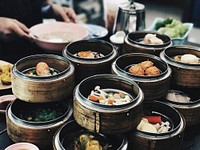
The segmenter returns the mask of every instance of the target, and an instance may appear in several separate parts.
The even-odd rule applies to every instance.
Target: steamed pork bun
[[[191,64],[198,64],[199,62],[199,58],[192,54],[183,54],[185,55],[181,56],[181,62]]]
[[[147,44],[156,44],[157,45],[165,43],[160,39],[157,37],[156,38],[156,34],[146,34],[144,38],[144,43]]]

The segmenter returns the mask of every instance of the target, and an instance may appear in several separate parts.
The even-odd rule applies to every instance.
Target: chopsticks
[[[7,130],[7,128],[3,129],[5,130],[0,131],[0,135],[6,132]]]

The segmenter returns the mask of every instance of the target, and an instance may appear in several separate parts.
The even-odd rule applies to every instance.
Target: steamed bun
[[[181,56],[181,62],[191,64],[198,64],[199,62],[199,58],[192,54],[183,54],[185,55]]]

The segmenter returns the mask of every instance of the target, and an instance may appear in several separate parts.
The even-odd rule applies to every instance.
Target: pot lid
[[[123,10],[124,11],[131,11],[129,12],[133,11],[140,12],[140,11],[144,11],[145,7],[143,4],[135,2],[131,2],[127,1],[128,2],[124,2],[120,4],[119,3],[119,8]]]

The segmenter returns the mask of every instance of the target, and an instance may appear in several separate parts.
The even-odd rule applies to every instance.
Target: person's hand
[[[56,19],[62,20],[66,22],[72,22],[77,23],[77,18],[76,14],[72,8],[64,7],[57,4],[51,4],[53,10],[56,17]]]
[[[29,30],[25,25],[18,21],[17,20],[3,17],[0,17],[0,39],[4,40],[5,41],[9,41],[15,39],[13,38],[17,38],[21,37],[19,38],[31,39],[31,38],[29,34]]]

